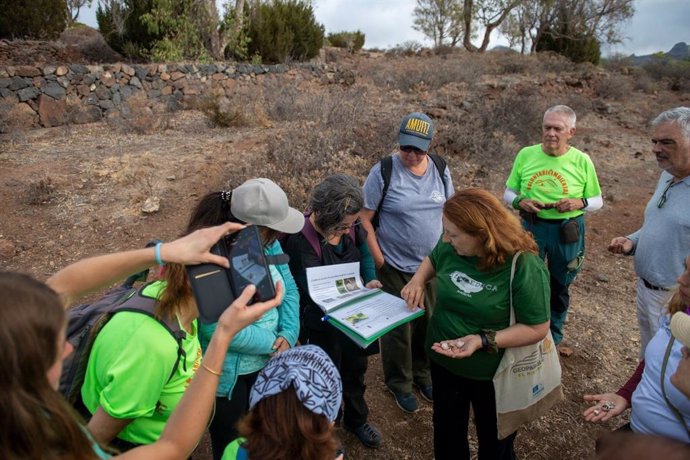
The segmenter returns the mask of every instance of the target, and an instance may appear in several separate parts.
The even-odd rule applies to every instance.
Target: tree
[[[69,10],[70,18],[70,23],[76,23],[80,12],[80,9],[85,6],[90,7],[92,4],[93,0],[66,0],[67,6]]]
[[[600,43],[617,43],[621,41],[619,26],[634,15],[634,0],[537,0],[523,2],[512,11],[510,17],[501,29],[504,34],[508,36],[512,45],[520,43],[522,52],[527,52],[528,46],[531,53],[544,46],[538,43],[546,38],[550,43],[556,40],[591,41],[592,37]],[[567,27],[562,26],[567,23]]]
[[[65,1],[45,0],[24,0],[20,6],[16,1],[8,0],[0,0],[0,38],[6,38],[13,39],[17,38],[50,39],[56,38],[59,34],[65,30],[69,13]]]
[[[446,46],[454,47],[459,42],[460,38],[463,34],[465,24],[463,20],[463,10],[459,0],[417,0],[417,4],[413,13],[415,18],[413,28],[421,32],[426,36],[434,41],[435,48]]]
[[[316,21],[311,3],[301,0],[274,0],[265,3],[257,0],[252,3],[250,15],[251,20],[248,29],[250,55],[259,55],[265,62],[282,63],[294,60],[300,61],[309,59],[317,55],[324,42],[324,27]]]
[[[529,3],[532,0],[464,0],[463,11],[464,32],[463,39],[463,45],[468,51],[475,52],[484,52],[488,47],[491,33],[503,23],[509,15],[511,11],[523,2]],[[471,43],[473,21],[477,21],[479,28],[484,28],[484,35],[480,47],[477,47]]]

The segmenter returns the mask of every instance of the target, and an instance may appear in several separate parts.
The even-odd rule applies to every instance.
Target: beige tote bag
[[[493,379],[497,413],[498,438],[503,439],[513,433],[522,425],[542,416],[564,397],[561,384],[561,369],[558,353],[550,331],[545,338],[535,344],[506,349]],[[515,324],[515,314],[513,306],[512,285],[519,253],[515,253],[512,262],[510,276],[510,325]]]

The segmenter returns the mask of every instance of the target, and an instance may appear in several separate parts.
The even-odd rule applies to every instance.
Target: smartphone
[[[228,270],[218,264],[210,264],[191,265],[186,267],[198,309],[200,321],[204,323],[212,323],[216,322],[220,316],[235,299],[235,295],[231,283]],[[225,250],[227,243],[226,236],[211,248],[211,252],[215,254],[227,257]]]
[[[274,284],[263,250],[263,246],[259,231],[256,226],[249,226],[237,233],[235,238],[228,242],[228,258],[230,262],[230,275],[235,294],[239,295],[248,285],[252,284],[256,286],[256,291],[252,302],[270,300],[276,296]]]
[[[200,321],[204,323],[214,323],[227,308],[242,292],[250,284],[254,284],[257,289],[249,304],[274,298],[276,294],[274,285],[264,253],[260,234],[256,226],[248,226],[240,231],[222,238],[211,248],[211,252],[226,257],[230,262],[230,269],[214,264],[204,264],[187,266],[187,271],[198,308]]]

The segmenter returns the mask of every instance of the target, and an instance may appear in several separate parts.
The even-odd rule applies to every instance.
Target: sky
[[[417,0],[313,0],[316,20],[325,26],[326,33],[359,30],[366,35],[365,48],[389,48],[407,41],[416,41],[428,47],[433,43],[412,28],[413,18],[412,14]],[[642,55],[649,54],[659,51],[669,51],[674,44],[683,41],[690,44],[690,0],[635,0],[635,16],[622,26],[623,34],[626,38],[623,43],[603,48],[603,54]],[[94,0],[92,7],[81,11],[79,20],[96,28],[95,11],[98,0]],[[498,45],[507,45],[507,41],[494,32],[489,48]],[[220,12],[227,0],[217,0]]]

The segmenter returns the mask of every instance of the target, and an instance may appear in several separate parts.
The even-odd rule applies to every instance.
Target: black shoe
[[[414,384],[418,389],[420,394],[423,398],[424,399],[429,402],[433,402],[433,388],[431,384],[427,384],[427,385],[415,383]]]
[[[393,394],[395,401],[399,408],[405,412],[410,413],[415,413],[418,409],[418,404],[414,394],[410,393],[397,393],[389,389],[389,391]]]
[[[381,435],[377,428],[372,425],[368,423],[364,423],[355,429],[350,428],[345,425],[344,426],[346,430],[351,432],[357,436],[357,437],[363,445],[369,448],[376,448],[380,447],[382,440]]]

